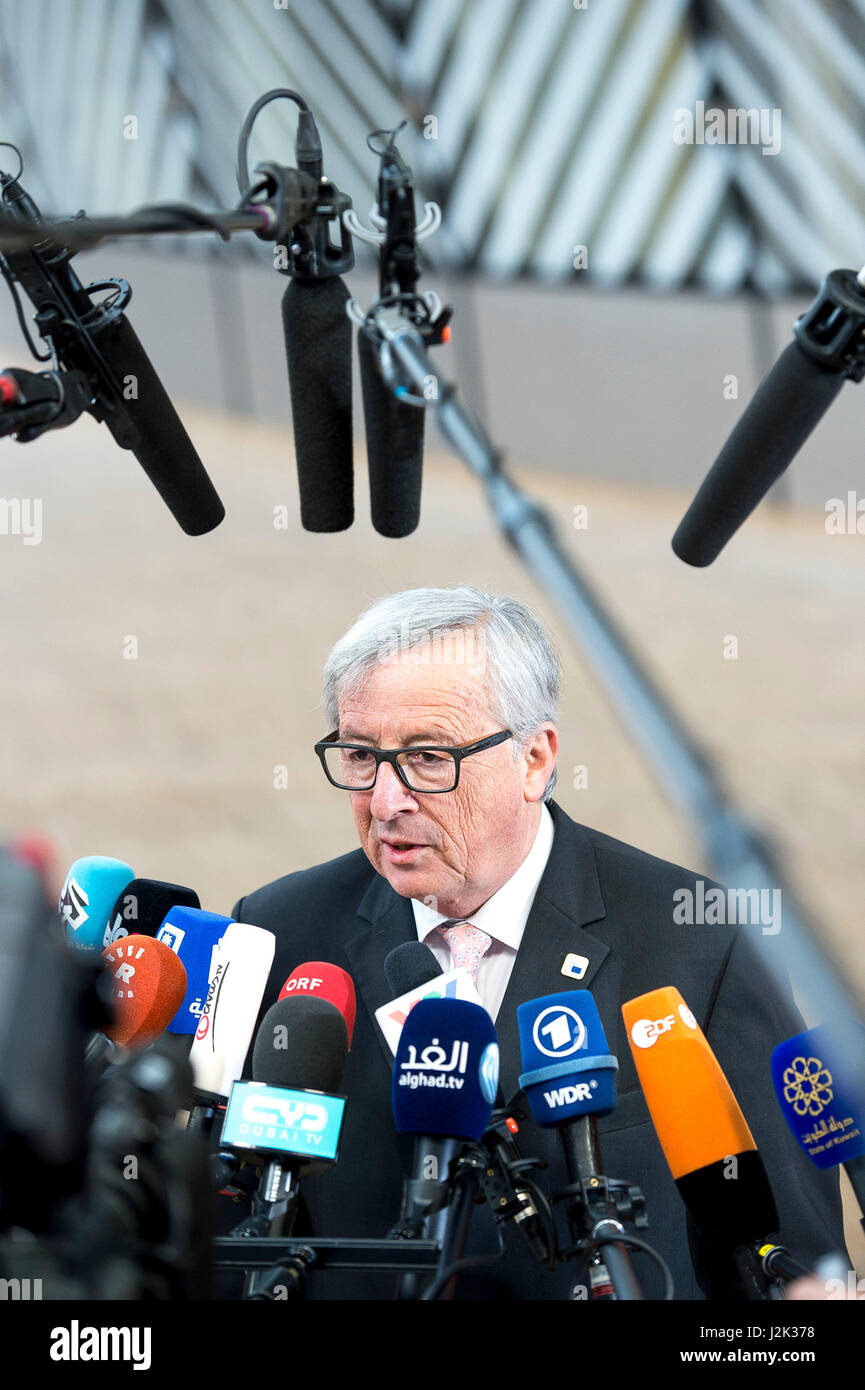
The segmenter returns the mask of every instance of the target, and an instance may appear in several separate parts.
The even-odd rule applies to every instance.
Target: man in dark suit
[[[550,798],[556,777],[558,665],[548,639],[527,609],[514,601],[466,589],[413,591],[379,600],[336,645],[326,666],[324,703],[335,731],[317,747],[328,778],[350,796],[362,848],[324,864],[289,875],[241,899],[233,915],[276,933],[276,958],[262,1012],[274,1001],[287,975],[304,960],[326,959],[350,972],[358,992],[358,1016],[343,1087],[348,1103],[338,1166],[304,1185],[303,1230],[319,1236],[384,1236],[396,1222],[411,1148],[394,1130],[390,1094],[392,1058],[373,1013],[391,997],[384,973],[385,956],[403,942],[424,939],[447,970],[457,949],[450,927],[467,922],[475,928],[471,969],[499,1032],[502,1094],[516,1098],[521,1070],[516,1008],[522,1001],[571,988],[590,988],[619,1067],[617,1108],[599,1126],[604,1171],[641,1187],[648,1206],[647,1238],[671,1268],[677,1299],[736,1296],[731,1269],[708,1252],[688,1219],[654,1132],[636,1075],[621,1015],[622,1002],[663,985],[676,985],[705,1033],[745,1113],[773,1183],[784,1241],[804,1263],[844,1246],[837,1175],[815,1171],[790,1137],[773,1095],[769,1064],[772,1047],[804,1026],[790,998],[779,998],[746,941],[760,925],[687,925],[676,910],[685,892],[699,899],[698,876],[573,822]],[[577,1277],[572,1263],[548,1272],[535,1262],[516,1231],[506,1231],[506,1258],[460,1277],[457,1298],[569,1298]],[[534,1126],[526,1111],[518,1140],[522,1153],[548,1162],[542,1185],[552,1194],[568,1182],[556,1133]],[[319,1273],[309,1281],[313,1297],[389,1297],[392,1277]],[[493,1217],[480,1205],[473,1220],[471,1251],[496,1250]],[[637,1253],[633,1264],[649,1298],[663,1294],[657,1269]]]

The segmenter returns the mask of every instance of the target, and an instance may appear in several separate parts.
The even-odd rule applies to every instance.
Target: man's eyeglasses
[[[389,763],[405,786],[413,791],[436,794],[454,790],[458,786],[461,762],[464,758],[493,747],[512,737],[512,733],[506,730],[460,747],[422,745],[390,750],[359,744],[338,741],[338,730],[314,745],[329,782],[338,788],[356,791],[372,790],[381,762]]]

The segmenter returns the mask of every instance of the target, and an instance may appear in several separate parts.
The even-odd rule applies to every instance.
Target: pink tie
[[[492,939],[487,933],[470,923],[458,922],[452,925],[442,924],[436,927],[450,949],[454,967],[466,969],[470,973],[473,983],[477,987],[479,967],[481,959],[490,946]]]

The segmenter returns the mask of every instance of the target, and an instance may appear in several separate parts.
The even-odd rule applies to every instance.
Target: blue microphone
[[[517,1009],[523,1072],[518,1081],[527,1097],[535,1123],[543,1127],[556,1127],[579,1116],[609,1114],[615,1109],[617,1100],[615,1076],[618,1060],[610,1054],[595,1001],[588,990],[571,990],[523,1003]]]
[[[197,908],[175,905],[166,914],[155,938],[165,943],[178,955],[186,970],[188,984],[182,1003],[168,1025],[167,1032],[193,1036],[198,1028],[201,1010],[208,991],[213,951],[233,919]]]
[[[76,860],[70,868],[62,889],[58,905],[58,911],[64,924],[68,943],[77,951],[101,953],[110,914],[123,890],[134,878],[134,870],[123,861],[103,856],[88,856]]]
[[[412,1174],[404,1188],[400,1227],[442,1244],[442,1268],[460,1254],[465,1239],[472,1201],[466,1185],[452,1213],[454,1171],[452,1165],[467,1143],[480,1142],[488,1128],[498,1090],[499,1052],[495,1027],[486,1009],[469,1001],[450,998],[422,999],[412,1008],[402,1028],[394,1062],[392,1092],[394,1116],[398,1133],[415,1135]],[[418,1280],[407,1274],[400,1282],[399,1298],[417,1297]],[[452,1296],[454,1280],[449,1281],[444,1296]]]
[[[837,1051],[831,1029],[823,1025],[803,1032],[781,1043],[774,1049],[771,1060],[773,1082],[780,1107],[796,1141],[812,1162],[823,1170],[843,1164],[852,1185],[861,1211],[865,1214],[865,1111],[848,1077],[840,1074],[836,1061]]]

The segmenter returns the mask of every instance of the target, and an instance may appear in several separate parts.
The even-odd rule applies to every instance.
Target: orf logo
[[[540,1052],[549,1057],[560,1058],[571,1055],[586,1044],[586,1029],[582,1020],[575,1010],[566,1006],[556,1005],[543,1009],[534,1021],[532,1034],[534,1043]]]

